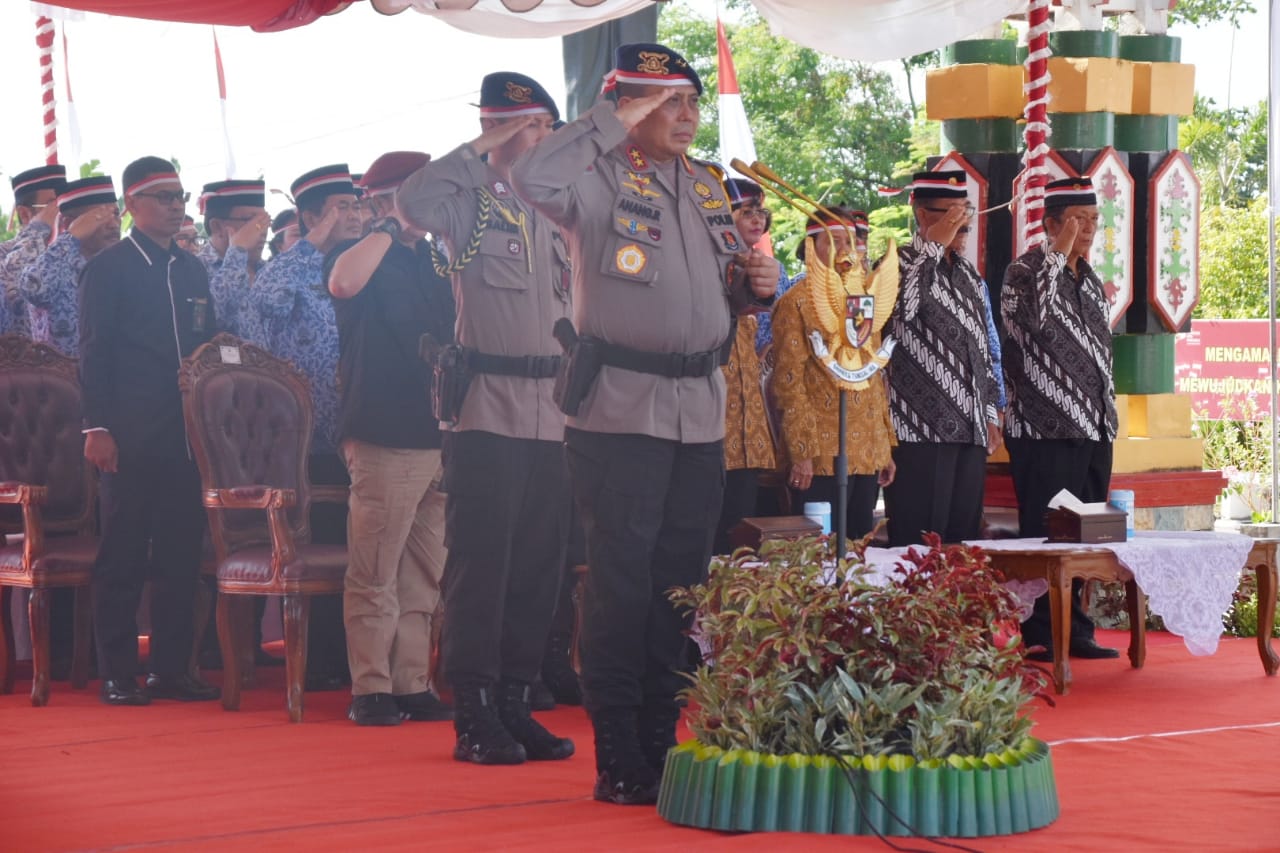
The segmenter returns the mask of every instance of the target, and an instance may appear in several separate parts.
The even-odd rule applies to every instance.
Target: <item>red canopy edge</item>
[[[279,31],[306,25],[325,15],[340,11],[350,5],[350,0],[42,0],[48,5],[111,15],[157,20],[232,26],[247,26],[261,32]]]

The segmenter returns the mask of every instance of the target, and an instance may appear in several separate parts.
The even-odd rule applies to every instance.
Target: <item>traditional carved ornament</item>
[[[967,176],[966,187],[968,195],[967,201],[974,206],[975,210],[982,211],[988,207],[989,184],[986,178],[959,153],[951,152],[944,156],[933,168],[937,170],[958,169],[963,170]],[[972,225],[974,232],[966,243],[963,255],[977,270],[979,274],[986,277],[985,267],[987,236],[987,215],[978,215],[973,218]]]
[[[1148,261],[1148,297],[1150,304],[1170,332],[1177,332],[1187,323],[1200,297],[1199,232],[1199,217],[1201,189],[1190,160],[1184,152],[1172,151],[1150,181]]]
[[[875,272],[868,277],[861,257],[855,253],[853,257],[821,258],[810,236],[805,245],[807,295],[801,302],[801,312],[813,355],[841,390],[859,391],[868,387],[870,378],[888,362],[896,343],[890,337],[881,342],[880,332],[892,313],[899,291],[899,265],[896,244],[890,239],[885,257]]]
[[[1134,182],[1123,160],[1114,148],[1108,146],[1097,157],[1087,171],[1097,194],[1100,220],[1088,260],[1102,283],[1107,300],[1111,328],[1115,327],[1134,299],[1134,253],[1133,249],[1135,208]]]

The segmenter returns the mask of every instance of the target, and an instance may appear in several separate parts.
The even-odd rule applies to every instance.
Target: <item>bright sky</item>
[[[343,161],[359,172],[384,150],[415,149],[439,155],[478,133],[475,103],[482,75],[495,70],[517,70],[535,77],[563,104],[564,87],[560,39],[500,40],[470,35],[411,11],[389,19],[358,2],[345,12],[296,30],[271,34],[224,28],[218,30],[228,89],[228,121],[237,178],[267,177],[268,187],[286,190],[294,177],[317,166]],[[81,136],[81,161],[96,157],[118,181],[126,163],[146,153],[178,158],[188,190],[227,177],[210,27],[95,16],[67,24],[70,72]],[[10,208],[8,175],[43,162],[38,59],[34,38],[36,18],[26,3],[0,2],[0,66],[5,84],[0,91],[0,170],[4,175],[0,206]],[[1225,24],[1184,33],[1183,61],[1197,64],[1197,88],[1222,104],[1247,105],[1266,97],[1267,26],[1261,13],[1246,20],[1235,37]],[[73,156],[63,80],[64,66],[60,43],[55,52],[61,161],[70,164]],[[711,0],[682,0],[708,16],[715,14]],[[273,212],[286,204],[279,196],[267,202]]]

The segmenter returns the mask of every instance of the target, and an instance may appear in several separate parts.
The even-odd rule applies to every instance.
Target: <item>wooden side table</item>
[[[1252,568],[1256,573],[1258,597],[1258,615],[1257,638],[1259,653],[1265,672],[1268,676],[1275,676],[1280,666],[1280,658],[1272,647],[1271,640],[1277,600],[1277,547],[1280,543],[1280,539],[1255,539],[1248,558],[1246,569]]]

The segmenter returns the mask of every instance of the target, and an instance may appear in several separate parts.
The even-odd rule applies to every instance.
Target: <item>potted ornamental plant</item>
[[[706,584],[672,591],[673,601],[696,612],[694,633],[705,653],[705,663],[690,676],[688,722],[694,736],[669,752],[658,803],[659,814],[675,823],[722,830],[970,837],[1014,833],[1045,826],[1057,817],[1058,807],[1049,746],[1031,737],[1026,705],[1044,693],[1043,672],[1024,661],[1019,634],[1019,603],[978,549],[942,545],[933,536],[888,573],[872,571],[865,558],[867,542],[853,543],[850,558],[833,566],[824,538],[765,542],[758,553],[743,549],[713,566]]]

